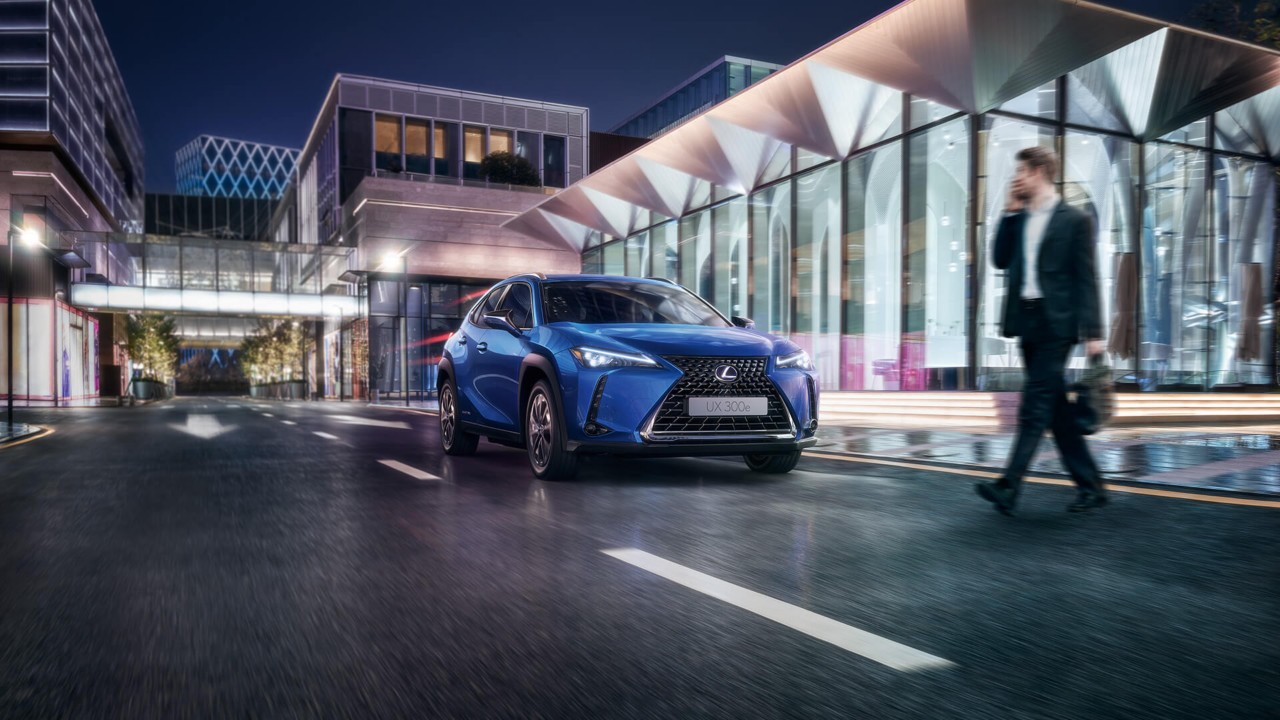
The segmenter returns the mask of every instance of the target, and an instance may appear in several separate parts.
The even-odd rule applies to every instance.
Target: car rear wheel
[[[529,462],[535,477],[544,480],[571,480],[576,472],[577,456],[564,450],[565,428],[557,410],[549,384],[542,379],[535,383],[526,402],[525,443]]]
[[[744,455],[744,459],[749,469],[756,472],[771,474],[785,474],[795,468],[801,455],[801,451],[797,450],[786,454],[778,455]]]
[[[478,448],[479,436],[465,431],[460,425],[456,390],[453,379],[449,378],[440,390],[439,397],[439,412],[441,444],[445,454],[453,456],[462,456],[474,454]]]

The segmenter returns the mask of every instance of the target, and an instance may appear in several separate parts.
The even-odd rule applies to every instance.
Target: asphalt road
[[[737,460],[589,461],[572,484],[534,481],[520,451],[485,443],[475,458],[442,457],[432,416],[354,404],[261,402],[229,399],[182,399],[145,407],[24,412],[18,419],[50,423],[54,435],[0,451],[0,717],[914,718],[1280,718],[1280,510],[1127,494],[1088,516],[1066,514],[1069,488],[1029,486],[1018,518],[1004,518],[975,496],[965,475],[806,457],[790,476],[754,476]]]

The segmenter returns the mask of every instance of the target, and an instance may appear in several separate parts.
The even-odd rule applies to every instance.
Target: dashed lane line
[[[288,425],[293,426],[298,424],[294,421],[286,420],[282,420],[281,422],[286,425]]]
[[[384,459],[377,461],[381,464],[405,474],[418,480],[427,480],[438,481],[443,479],[435,475],[431,474],[395,460]]]
[[[320,431],[313,431],[313,434],[322,438],[333,440],[339,440],[338,436],[332,435],[332,434]]]
[[[900,671],[912,671],[955,667],[953,663],[944,659],[748,589],[738,586],[634,548],[601,550],[606,554],[676,583],[710,596],[853,653]]]
[[[1280,509],[1280,501],[1276,501],[1175,491],[1144,487],[1124,486],[1110,483],[1107,487],[1108,492],[1151,496],[1208,503],[1276,509]],[[1001,475],[995,472],[939,466],[817,452],[805,452],[803,457],[808,457],[854,463],[872,464],[991,479],[998,479]],[[1073,483],[1068,480],[1035,476],[1026,476],[1026,482],[1040,484],[1073,487]]]

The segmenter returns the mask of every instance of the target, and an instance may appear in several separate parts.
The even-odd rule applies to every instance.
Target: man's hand
[[[1023,197],[1021,180],[1015,179],[1010,185],[1005,207],[1003,212],[1010,213],[1016,213],[1024,210],[1026,203]]]
[[[1086,346],[1086,355],[1089,357],[1102,354],[1106,351],[1106,344],[1105,340],[1099,339],[1092,339],[1087,341]]]

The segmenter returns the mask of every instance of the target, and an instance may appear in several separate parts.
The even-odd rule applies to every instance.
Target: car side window
[[[506,292],[509,286],[502,286],[490,291],[482,301],[478,303],[469,318],[473,324],[483,326],[483,316],[487,313],[491,312],[497,308],[503,296]]]
[[[527,283],[513,283],[499,307],[499,311],[509,311],[511,322],[519,329],[531,329],[533,319],[531,290]]]

